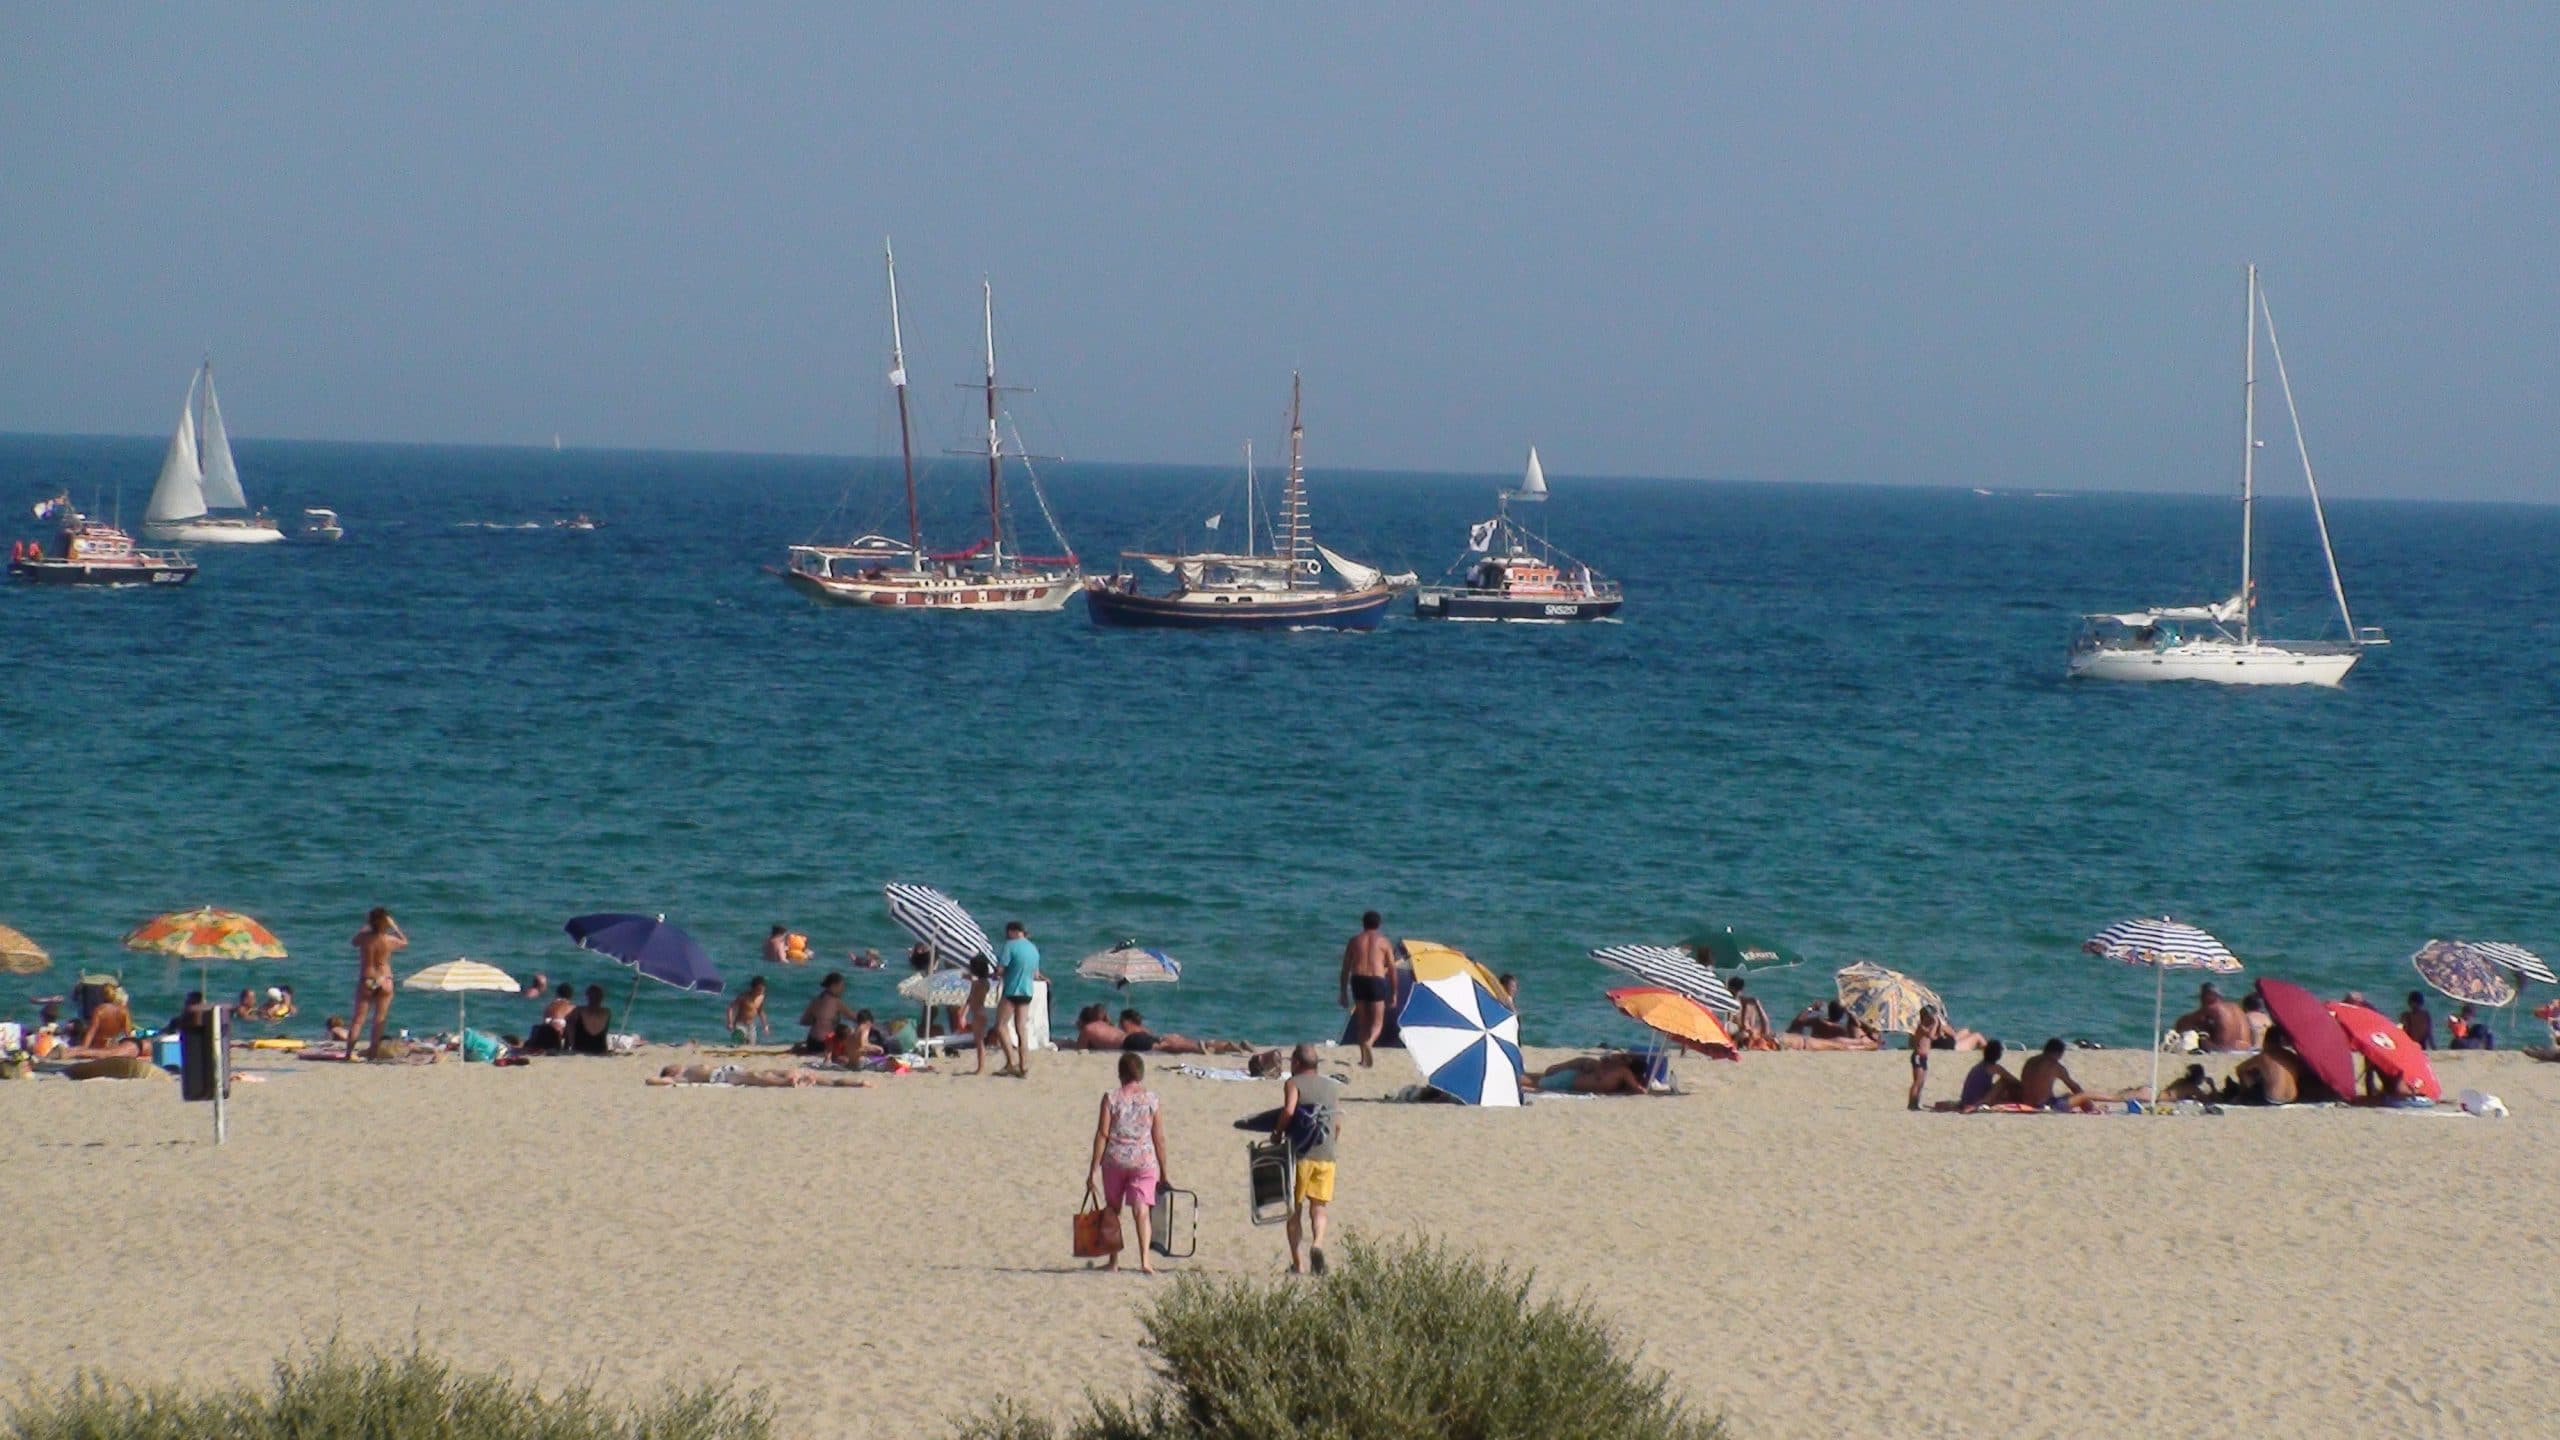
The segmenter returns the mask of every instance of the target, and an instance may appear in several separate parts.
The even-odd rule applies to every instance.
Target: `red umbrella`
[[[2368,1067],[2396,1081],[2402,1094],[2440,1100],[2442,1090],[2428,1060],[2416,1042],[2392,1021],[2368,1007],[2340,1002],[2326,1007],[2341,1027],[2349,1044],[2364,1058]]]
[[[2289,982],[2270,978],[2258,981],[2258,989],[2275,1024],[2284,1030],[2292,1048],[2304,1061],[2315,1077],[2341,1100],[2356,1095],[2355,1057],[2345,1037],[2344,1028],[2329,1012],[2328,1008],[2308,991]]]

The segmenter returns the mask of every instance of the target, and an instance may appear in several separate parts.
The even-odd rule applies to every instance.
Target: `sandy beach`
[[[1900,1106],[1904,1057],[1889,1053],[1685,1061],[1679,1098],[1548,1101],[1521,1113],[1359,1102],[1346,1111],[1339,1223],[1367,1233],[1422,1231],[1538,1266],[1543,1286],[1590,1295],[1704,1408],[1726,1410],[1742,1435],[2444,1434],[2532,1430],[2547,1424],[2558,1233],[2545,1204],[2560,1142],[2560,1069],[2507,1054],[2438,1057],[2448,1093],[2476,1085],[2506,1099],[2512,1119],[2326,1109],[2164,1118],[1909,1115]],[[53,1381],[89,1365],[129,1378],[259,1377],[278,1353],[332,1334],[394,1345],[415,1336],[460,1359],[624,1386],[727,1376],[770,1391],[792,1436],[926,1435],[999,1392],[1063,1413],[1089,1385],[1116,1392],[1146,1379],[1136,1317],[1158,1281],[1087,1273],[1066,1246],[1107,1057],[1044,1056],[1028,1083],[945,1073],[879,1079],[866,1091],[654,1090],[640,1081],[681,1051],[540,1063],[524,1069],[263,1064],[237,1092],[231,1143],[213,1148],[207,1108],[180,1104],[173,1081],[2,1084],[23,1265],[114,1280],[31,1285],[0,1316],[5,1378]],[[1191,1079],[1159,1072],[1176,1183],[1202,1193],[1198,1258],[1174,1268],[1273,1274],[1283,1263],[1281,1234],[1246,1223],[1239,1117],[1277,1102],[1278,1085]],[[2083,1080],[2112,1087],[2144,1078],[2143,1054],[2074,1054]],[[1353,1090],[1372,1102],[1413,1075],[1390,1053]]]

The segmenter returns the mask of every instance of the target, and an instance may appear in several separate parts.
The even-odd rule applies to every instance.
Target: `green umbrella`
[[[1700,960],[1717,968],[1743,970],[1793,966],[1802,963],[1801,955],[1765,936],[1724,926],[1707,926],[1700,929],[1685,943]]]

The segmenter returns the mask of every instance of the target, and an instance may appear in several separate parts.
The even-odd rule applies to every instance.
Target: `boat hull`
[[[287,537],[275,521],[263,518],[232,519],[207,517],[182,521],[146,522],[143,532],[146,539],[176,544],[207,545],[255,545],[281,542]]]
[[[1062,610],[1079,585],[1075,575],[1037,575],[1013,579],[919,576],[873,579],[818,576],[796,569],[785,569],[782,577],[792,588],[825,603],[898,611],[973,611],[1047,613]]]
[[[2082,648],[2070,657],[2069,674],[2080,678],[2135,682],[2191,681],[2246,686],[2337,686],[2362,657],[2359,648],[2342,644],[2290,646],[2262,642],[2248,645],[2208,642],[2161,648]]]
[[[190,581],[198,571],[192,563],[118,564],[44,558],[13,561],[8,568],[10,576],[21,581],[40,585],[126,588],[181,585]]]
[[[1147,595],[1096,582],[1087,584],[1087,612],[1094,625],[1110,628],[1158,628],[1220,630],[1287,629],[1373,630],[1384,618],[1393,592],[1383,584],[1353,591],[1275,592],[1258,595],[1231,595],[1222,601],[1209,591],[1172,595]]]
[[[1571,623],[1614,618],[1624,602],[1622,597],[1514,596],[1436,586],[1415,592],[1415,613],[1419,618],[1458,621],[1529,623]]]

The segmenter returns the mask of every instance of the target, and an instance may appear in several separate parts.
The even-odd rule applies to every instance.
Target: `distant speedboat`
[[[926,548],[918,503],[893,252],[884,244],[892,337],[890,380],[898,408],[907,531],[904,542],[868,533],[837,544],[803,544],[790,547],[779,575],[793,588],[823,602],[897,610],[1047,613],[1062,610],[1080,582],[1079,563],[1057,526],[1037,476],[1018,449],[1015,453],[1060,555],[1038,556],[1021,553],[1018,534],[1009,535],[1003,440],[993,334],[991,285],[983,286],[985,437],[985,457],[988,532],[961,551],[934,552]]]
[[[1621,587],[1529,531],[1510,516],[1511,502],[1542,503],[1549,494],[1537,452],[1532,446],[1519,488],[1498,492],[1497,515],[1470,528],[1467,550],[1451,570],[1466,569],[1463,582],[1422,587],[1415,594],[1415,614],[1426,619],[1528,623],[1566,623],[1614,617],[1624,602]]]
[[[1379,570],[1349,560],[1317,543],[1308,522],[1303,465],[1303,430],[1298,377],[1293,375],[1290,420],[1290,465],[1279,516],[1272,525],[1270,553],[1259,553],[1248,450],[1245,548],[1241,552],[1124,552],[1120,573],[1086,581],[1088,616],[1096,626],[1122,628],[1370,630],[1379,624],[1394,593]],[[1148,592],[1127,564],[1132,560],[1174,580],[1170,592]],[[1328,585],[1323,577],[1329,568],[1341,583]]]
[[[183,551],[138,548],[121,528],[83,516],[72,505],[67,492],[35,506],[35,517],[58,521],[58,533],[50,549],[37,542],[14,542],[8,574],[17,579],[34,584],[103,587],[169,586],[187,583],[197,574],[197,567]]]
[[[564,519],[557,519],[552,522],[552,528],[565,531],[590,532],[598,529],[598,523],[585,513],[581,512]]]
[[[2233,685],[2337,685],[2368,648],[2389,644],[2381,628],[2356,628],[2347,601],[2272,318],[2253,264],[2247,270],[2247,338],[2244,377],[2244,456],[2242,480],[2240,589],[2220,602],[2088,615],[2067,664],[2070,675],[2098,679],[2134,681],[2198,680]],[[2254,459],[2261,444],[2255,432],[2256,342],[2262,320],[2302,462],[2333,595],[2346,638],[2335,640],[2269,640],[2254,628]]]
[[[227,515],[212,512],[248,510],[216,394],[209,359],[195,373],[146,511],[143,530],[149,539],[200,544],[263,544],[281,542],[285,537],[277,521],[263,513]],[[197,416],[201,393],[201,428]]]
[[[323,508],[306,508],[302,512],[295,539],[312,543],[334,543],[343,539],[344,531],[336,512]]]

